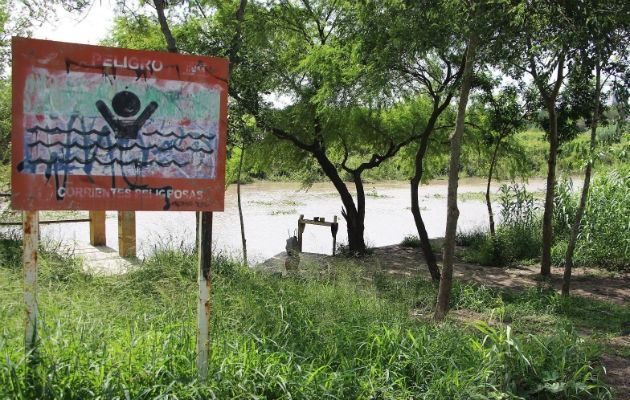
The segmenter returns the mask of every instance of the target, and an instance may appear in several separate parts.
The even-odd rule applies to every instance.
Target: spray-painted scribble
[[[12,42],[12,86],[13,107],[12,130],[12,208],[24,210],[143,210],[222,211],[224,206],[227,113],[228,59],[113,48],[13,37]]]
[[[42,174],[48,179],[54,176],[58,199],[62,200],[67,177],[71,175],[100,176],[112,176],[112,187],[122,186],[154,192],[163,191],[171,187],[149,187],[140,183],[145,177],[173,178],[214,179],[216,175],[219,116],[219,90],[210,90],[205,86],[194,82],[143,80],[120,76],[113,80],[101,74],[72,71],[64,71],[52,76],[49,72],[36,70],[27,78],[24,99],[24,158],[17,168],[23,173]],[[170,202],[165,197],[166,209]]]

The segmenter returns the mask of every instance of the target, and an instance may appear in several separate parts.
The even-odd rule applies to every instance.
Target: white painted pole
[[[39,225],[38,211],[23,211],[23,254],[24,276],[24,297],[26,313],[25,326],[25,348],[27,352],[36,348],[38,339],[37,328],[37,315],[38,311],[37,298],[37,269]]]
[[[199,242],[198,246],[199,252],[199,264],[198,281],[199,285],[198,308],[198,327],[196,348],[197,352],[197,368],[201,379],[206,379],[208,371],[208,363],[210,351],[210,319],[211,297],[211,255],[212,233],[212,212],[199,212]]]

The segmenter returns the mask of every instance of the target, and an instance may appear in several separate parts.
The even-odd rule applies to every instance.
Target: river
[[[261,182],[241,186],[245,227],[250,263],[259,262],[283,251],[287,238],[297,233],[297,220],[302,213],[306,218],[323,217],[330,222],[336,214],[340,221],[337,243],[348,243],[345,222],[341,216],[342,202],[331,183],[316,183],[306,191],[297,183]],[[382,246],[400,243],[405,236],[417,234],[410,210],[409,184],[404,182],[379,182],[365,184],[366,198],[365,238],[368,246]],[[195,238],[195,219],[193,212],[136,212],[136,233],[139,258],[151,254],[156,247],[173,246],[191,246]],[[241,240],[237,204],[236,188],[233,184],[225,193],[225,211],[214,213],[213,236],[213,248],[235,258],[241,258]],[[420,188],[420,207],[430,237],[442,237],[445,231],[447,180],[435,180]],[[487,207],[480,196],[467,196],[463,194],[485,192],[485,180],[477,178],[460,179],[459,194],[472,199],[459,202],[460,213],[458,229],[464,231],[487,225]],[[83,244],[89,242],[89,223],[84,223],[42,225],[42,239]],[[332,237],[329,227],[307,225],[303,236],[303,252],[332,254]],[[116,211],[108,211],[106,223],[107,246],[118,250]],[[530,191],[544,190],[545,182],[541,179],[530,179],[527,185]],[[495,194],[501,184],[496,182],[492,187]],[[495,204],[495,213],[499,213],[499,207]]]

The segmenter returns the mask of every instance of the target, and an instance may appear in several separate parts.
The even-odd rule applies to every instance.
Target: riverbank
[[[446,322],[437,325],[428,318],[438,287],[425,279],[393,274],[382,268],[388,260],[368,261],[362,266],[349,260],[314,269],[312,274],[282,276],[253,272],[219,256],[213,262],[212,326],[208,381],[198,381],[195,369],[196,254],[166,247],[126,274],[107,277],[84,272],[79,261],[43,251],[40,275],[40,345],[38,373],[26,376],[23,354],[23,313],[20,288],[19,241],[0,241],[0,317],[4,326],[0,349],[0,397],[46,398],[124,397],[137,398],[158,396],[220,398],[254,397],[310,399],[329,397],[366,399],[375,397],[443,399],[495,395],[552,398],[608,398],[612,369],[604,361],[627,355],[627,349],[607,340],[623,330],[628,318],[626,309],[609,302],[575,296],[565,300],[542,287],[534,286],[518,291],[455,280],[453,291],[453,308]],[[389,254],[403,251],[392,247]]]
[[[340,221],[337,243],[348,242],[345,222],[341,216],[342,204],[333,185],[329,183],[316,183],[306,190],[300,183],[276,182],[261,182],[244,185],[242,191],[244,219],[249,258],[252,263],[260,262],[284,250],[287,238],[296,234],[298,217],[303,214],[307,218],[322,217],[331,222],[336,214]],[[369,246],[384,246],[400,243],[404,237],[417,233],[410,209],[409,184],[404,182],[386,181],[365,186],[366,204],[365,237]],[[136,212],[136,232],[139,258],[148,256],[163,244],[175,243],[185,248],[192,246],[194,241],[195,217],[193,212],[141,212]],[[231,185],[225,193],[225,211],[214,213],[213,232],[213,247],[237,259],[241,256],[241,241],[235,185]],[[465,231],[487,225],[487,211],[483,198],[485,191],[485,181],[478,178],[461,179],[459,186],[460,208],[459,230]],[[430,238],[443,236],[445,227],[447,182],[443,180],[434,180],[420,188],[420,205]],[[89,238],[89,223],[71,223],[71,224],[42,226],[42,236],[45,241],[86,244]],[[332,238],[330,230],[323,227],[308,226],[304,233],[304,251],[332,255]],[[108,211],[106,221],[106,237],[108,246],[116,252],[118,248],[117,213]],[[540,193],[544,188],[545,180],[530,179],[527,186],[530,191]],[[503,182],[493,182],[492,189],[495,193]]]

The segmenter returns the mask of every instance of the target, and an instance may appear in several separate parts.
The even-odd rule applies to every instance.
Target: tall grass
[[[574,261],[575,265],[598,266],[611,268],[630,269],[630,169],[627,165],[619,168],[609,170],[595,178],[589,189],[589,195],[579,234],[575,252]],[[563,265],[568,240],[569,228],[574,221],[580,193],[572,189],[572,183],[566,181],[558,186],[561,190],[557,193],[558,203],[562,206],[557,208],[554,220],[558,221],[557,240],[552,252],[552,259],[556,265]]]
[[[601,173],[592,181],[574,256],[574,264],[578,266],[600,267],[630,270],[630,167],[624,166]],[[459,244],[470,247],[461,255],[465,260],[486,265],[509,265],[516,262],[524,262],[539,259],[542,243],[542,222],[540,205],[535,201],[533,196],[523,185],[514,184],[501,186],[499,199],[501,208],[500,221],[494,242],[485,228],[457,234]],[[574,186],[572,180],[564,178],[557,183],[554,198],[552,264],[563,267],[568,240],[577,211],[580,193]]]
[[[458,234],[458,244],[470,247],[462,256],[465,260],[480,263],[486,265],[505,265],[526,260],[536,259],[540,257],[541,243],[542,222],[539,204],[535,200],[533,194],[527,191],[526,187],[515,183],[511,185],[502,185],[499,192],[500,212],[500,221],[496,230],[496,236],[494,240],[484,228]]]
[[[367,279],[343,272],[285,279],[255,273],[219,255],[213,263],[212,340],[208,379],[200,382],[195,372],[196,254],[181,248],[162,249],[136,269],[124,275],[104,277],[83,273],[79,262],[44,252],[42,270],[58,271],[40,276],[40,331],[39,364],[33,372],[27,368],[23,345],[19,240],[0,240],[0,318],[3,328],[0,344],[0,398],[125,398],[136,399],[161,398],[273,398],[336,399],[413,398],[607,398],[611,394],[601,383],[591,363],[592,354],[577,336],[564,328],[551,335],[517,335],[508,327],[479,324],[470,330],[451,323],[440,326],[412,317],[411,308],[431,307],[436,288],[430,282],[401,280],[375,275]],[[454,291],[455,307],[482,310],[502,306],[502,294],[484,287],[456,284]]]

